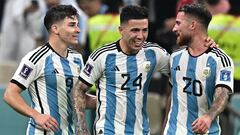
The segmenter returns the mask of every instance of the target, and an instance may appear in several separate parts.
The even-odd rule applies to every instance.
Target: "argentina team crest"
[[[150,60],[149,62],[148,60],[144,62],[145,71],[147,72],[150,71],[151,65],[150,64]]]
[[[205,67],[203,70],[203,76],[205,77],[209,77],[211,73],[211,71],[210,67]]]

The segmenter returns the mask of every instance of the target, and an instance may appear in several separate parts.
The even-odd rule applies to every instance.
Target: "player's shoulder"
[[[117,50],[117,46],[118,42],[112,42],[114,43],[110,43],[98,48],[99,49],[94,50],[89,57],[94,61],[105,54],[111,53],[113,51]]]
[[[68,48],[68,55],[70,55],[76,57],[82,57],[82,54],[77,51],[70,48]]]
[[[208,49],[207,53],[213,57],[215,59],[219,60],[222,64],[224,67],[229,66],[233,66],[233,63],[231,57],[229,56],[228,55],[226,52],[223,52],[225,51],[219,48],[211,48],[209,49]]]
[[[149,50],[150,49],[155,51],[159,51],[165,54],[169,55],[169,54],[166,50],[166,48],[165,50],[162,46],[161,48],[161,45],[158,44],[153,42],[144,42],[143,47],[144,50]]]
[[[143,47],[145,49],[154,48],[158,48],[164,51],[167,51],[158,44],[153,42],[144,42]]]
[[[187,46],[182,46],[174,50],[173,51],[171,55],[176,55],[180,53],[181,53],[187,49]]]
[[[38,63],[40,59],[46,56],[51,49],[50,45],[48,45],[48,43],[43,45],[41,46],[40,46],[26,54],[23,58],[23,60],[28,61],[34,64],[34,65]]]

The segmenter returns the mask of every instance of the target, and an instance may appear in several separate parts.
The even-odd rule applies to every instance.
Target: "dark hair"
[[[221,1],[219,0],[206,0],[206,1],[208,4],[213,6],[219,3]]]
[[[198,4],[188,4],[184,5],[184,6],[180,8],[178,12],[182,12],[186,13],[186,14],[191,16],[197,19],[199,20],[197,21],[201,21],[200,22],[206,29],[207,31],[208,27],[208,26],[212,18],[212,16],[210,12],[202,5]]]
[[[102,3],[107,5],[107,9],[106,13],[110,13],[117,14],[119,13],[120,7],[122,7],[124,5],[123,0],[102,0]]]
[[[148,10],[146,8],[135,5],[130,5],[128,6],[127,6],[123,8],[122,9],[120,16],[120,22],[121,24],[127,22],[131,19],[148,19]]]
[[[240,0],[229,0],[229,2],[231,6],[229,13],[233,15],[239,16],[240,14],[240,10],[239,6],[240,4]]]
[[[70,5],[58,5],[54,6],[48,10],[44,18],[44,24],[47,30],[49,31],[49,30],[53,24],[57,22],[65,19],[65,17],[69,17],[72,18],[72,16],[76,16],[79,17],[77,10],[72,6]]]

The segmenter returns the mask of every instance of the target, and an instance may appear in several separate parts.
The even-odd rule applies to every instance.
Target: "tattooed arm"
[[[90,108],[94,108],[95,105],[96,107],[96,100],[95,96],[91,96],[87,94],[86,93],[89,87],[85,84],[78,80],[76,84],[73,89],[73,103],[74,117],[75,131],[76,135],[90,135],[90,133],[87,128],[86,120],[85,115],[85,110],[88,105],[89,107]]]
[[[211,107],[208,112],[204,115],[195,120],[192,124],[192,128],[195,133],[199,133],[202,134],[207,132],[210,127],[212,122],[226,107],[228,102],[229,94],[229,89],[228,89],[224,87],[217,87],[215,90],[215,99]]]
[[[215,91],[216,91],[215,94],[215,100],[208,113],[206,113],[210,116],[211,120],[213,120],[226,108],[228,101],[230,92],[229,89],[228,89],[224,87],[217,87]]]

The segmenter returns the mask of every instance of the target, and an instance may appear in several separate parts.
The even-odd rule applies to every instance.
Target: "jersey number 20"
[[[202,91],[203,91],[201,82],[198,80],[193,80],[192,78],[184,77],[183,76],[183,80],[186,82],[186,86],[183,88],[183,92],[185,92],[189,94],[192,94],[196,96],[200,96],[202,95]],[[192,88],[192,91],[190,91],[188,90],[189,86],[191,90]]]

